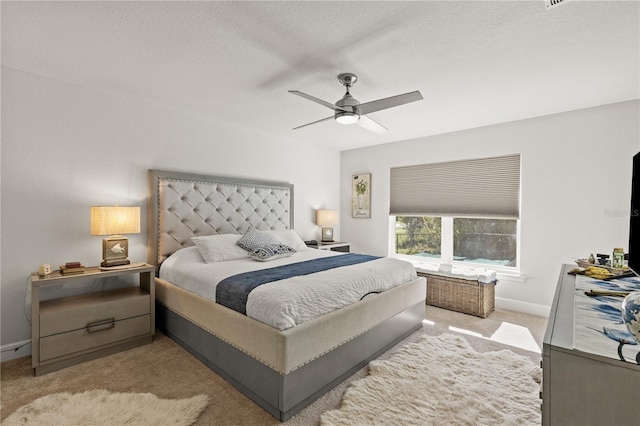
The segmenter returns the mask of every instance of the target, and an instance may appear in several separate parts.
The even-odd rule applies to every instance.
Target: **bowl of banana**
[[[598,279],[611,279],[619,275],[610,271],[610,270],[601,266],[590,265],[585,267],[579,267],[571,269],[568,273],[574,275],[584,275],[591,278]]]
[[[599,279],[603,279],[611,277],[620,274],[616,274],[605,268],[601,266],[590,265],[584,269],[584,275],[592,278]]]
[[[576,264],[580,267],[585,269],[585,273],[588,269],[592,273],[590,274],[603,275],[609,274],[606,276],[618,275],[626,273],[630,271],[628,267],[626,266],[622,268],[614,268],[608,265],[605,265],[589,263],[587,259],[577,259]]]

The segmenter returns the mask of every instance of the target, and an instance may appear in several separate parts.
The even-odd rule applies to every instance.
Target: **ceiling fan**
[[[296,90],[289,90],[290,93],[297,95],[322,105],[334,110],[334,115],[329,117],[299,126],[294,128],[294,130],[331,119],[335,119],[338,123],[345,124],[352,124],[356,123],[366,129],[379,134],[385,133],[388,129],[365,115],[366,114],[398,106],[423,99],[419,91],[411,92],[365,103],[361,103],[350,94],[349,89],[357,82],[357,76],[352,73],[342,73],[337,76],[340,83],[344,85],[346,89],[345,95],[334,104]]]

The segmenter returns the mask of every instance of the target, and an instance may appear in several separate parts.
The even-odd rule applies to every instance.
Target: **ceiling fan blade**
[[[293,128],[293,130],[299,129],[310,125],[325,121],[332,119],[334,119],[334,116],[331,116],[309,123]]]
[[[346,111],[345,109],[323,100],[315,97],[296,90],[289,90],[289,93],[291,93],[302,97],[309,100],[327,107],[335,111]]]
[[[372,119],[366,116],[361,116],[357,123],[360,126],[366,129],[374,132],[378,134],[383,134],[389,130],[383,126]]]
[[[423,99],[423,98],[419,91],[415,91],[404,94],[394,96],[369,102],[363,103],[357,106],[358,110],[362,115],[386,109]]]

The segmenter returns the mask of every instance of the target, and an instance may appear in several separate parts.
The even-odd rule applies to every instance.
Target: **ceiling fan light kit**
[[[326,121],[332,118],[337,122],[341,124],[353,124],[358,123],[361,127],[379,134],[385,133],[388,129],[365,115],[366,114],[390,108],[423,99],[419,91],[416,91],[404,94],[369,102],[362,104],[350,94],[349,90],[356,82],[358,78],[354,73],[342,73],[337,76],[340,83],[344,85],[346,89],[345,95],[334,104],[328,102],[299,91],[291,90],[289,92],[307,99],[334,110],[334,116],[322,119],[294,128],[294,130],[324,121]]]
[[[336,112],[335,115],[335,121],[336,121],[341,124],[352,124],[356,123],[360,119],[360,115],[356,112],[348,112],[344,111],[346,112]]]

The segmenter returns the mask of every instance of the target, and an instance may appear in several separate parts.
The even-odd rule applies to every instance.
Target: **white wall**
[[[639,101],[635,101],[339,153],[303,143],[290,134],[266,134],[244,123],[219,123],[212,117],[102,92],[2,67],[1,233],[1,342],[3,350],[30,339],[29,326],[23,309],[28,275],[45,261],[56,265],[74,259],[91,266],[100,262],[101,238],[89,235],[89,206],[100,204],[138,205],[142,207],[142,229],[146,229],[147,169],[151,168],[288,181],[295,184],[295,227],[303,238],[319,238],[314,216],[316,207],[341,208],[341,225],[336,227],[336,238],[351,242],[353,250],[386,256],[388,236],[389,167],[517,153],[522,153],[522,229],[521,268],[526,277],[525,283],[501,281],[497,287],[498,302],[515,301],[518,309],[538,311],[550,304],[560,265],[593,252],[608,252],[615,246],[627,247],[631,157],[639,148]],[[372,219],[352,219],[349,212],[351,174],[372,172]],[[134,261],[146,261],[146,233],[130,236],[130,258]],[[322,164],[322,180],[313,166]],[[18,355],[28,355],[28,345]]]
[[[615,104],[390,144],[343,152],[341,158],[341,216],[342,240],[351,242],[353,251],[382,255],[388,254],[389,171],[391,167],[521,153],[521,225],[520,268],[526,278],[524,282],[501,280],[496,287],[496,303],[500,306],[540,314],[548,313],[561,265],[596,252],[610,253],[614,247],[628,247],[628,235],[631,182],[631,158],[639,149],[640,103],[636,101]],[[349,209],[351,198],[350,177],[353,173],[372,173],[372,219],[352,219]]]
[[[319,238],[319,229],[314,224],[316,207],[339,209],[339,152],[301,142],[290,132],[267,134],[247,123],[221,123],[195,112],[181,111],[131,98],[126,98],[34,75],[2,66],[1,251],[1,341],[3,350],[29,339],[30,329],[24,311],[25,292],[29,276],[42,262],[57,265],[74,259],[90,266],[99,263],[101,255],[101,237],[91,236],[89,229],[89,209],[91,205],[110,204],[142,206],[142,229],[146,231],[147,172],[150,168],[285,181],[295,184],[295,227],[304,239]],[[130,260],[146,261],[146,232],[130,236]],[[318,175],[315,165],[322,165],[322,180]],[[3,353],[4,360],[11,353]]]

